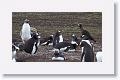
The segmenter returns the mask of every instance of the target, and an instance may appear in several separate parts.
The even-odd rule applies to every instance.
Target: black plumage
[[[55,34],[53,41],[53,46],[54,46],[60,42],[60,37],[59,36],[61,35],[61,31],[58,30]]]
[[[40,40],[40,44],[44,46],[46,45],[50,45],[48,44],[53,43],[53,35],[48,36],[50,37],[42,38]]]
[[[86,38],[84,39],[89,40],[93,40],[95,43],[96,41],[90,34],[87,30],[84,30],[82,24],[78,24],[78,25],[80,28],[81,33],[81,37],[84,36],[86,36]]]
[[[32,37],[33,38],[31,38],[27,41],[25,42],[24,47],[24,51],[31,54],[34,54],[37,52],[38,48],[37,43],[38,45],[38,34],[37,36],[35,32]],[[35,49],[34,51],[32,50]],[[32,52],[33,52],[34,53],[32,53]]]
[[[57,44],[54,46],[54,48],[60,50],[58,51],[64,51],[65,52],[69,50],[70,49],[76,49],[77,45],[76,44],[72,44],[67,42],[61,42]],[[63,50],[61,50],[61,49],[62,49]]]
[[[93,48],[91,47],[92,46],[87,43],[88,42],[82,41],[80,45],[80,47],[84,47],[83,48],[81,59],[82,62],[83,58],[84,57],[85,62],[94,62],[94,55]]]

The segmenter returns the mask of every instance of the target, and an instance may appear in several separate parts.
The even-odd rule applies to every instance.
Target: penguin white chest
[[[35,47],[36,41],[33,46],[32,53],[32,55],[34,55],[36,50],[36,45]]]
[[[63,36],[61,34],[59,37],[59,43],[62,42],[63,42]]]
[[[28,23],[24,23],[22,27],[21,34],[22,41],[23,40],[27,40],[31,38],[31,36],[30,25]]]

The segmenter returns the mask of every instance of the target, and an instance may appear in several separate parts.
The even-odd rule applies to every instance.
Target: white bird
[[[31,38],[31,32],[29,22],[28,18],[27,20],[26,18],[22,27],[22,29],[20,33],[21,38],[22,38],[23,43],[24,43]]]

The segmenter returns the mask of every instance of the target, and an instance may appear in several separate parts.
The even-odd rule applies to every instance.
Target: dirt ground
[[[74,33],[80,40],[80,31],[78,26],[77,25],[78,23],[82,23],[84,28],[84,29],[88,30],[95,39],[98,42],[94,43],[94,52],[102,51],[102,14],[98,12],[81,12],[77,13],[75,12],[71,13],[67,12],[53,12],[55,13],[49,12],[40,12],[36,13],[32,12],[13,12],[12,15],[12,38],[14,39],[18,39],[16,40],[21,41],[20,32],[23,23],[26,18],[30,20],[30,23],[31,27],[35,27],[41,35],[42,38],[47,37],[52,34],[54,35],[57,30],[61,30],[63,35],[64,39],[69,42],[71,41],[71,35]],[[51,46],[39,46],[38,50],[36,55],[32,55],[27,53],[23,51],[18,51],[16,57],[17,61],[20,62],[54,62],[51,59],[54,53],[53,51],[50,51],[54,48]],[[81,50],[79,46],[75,52],[64,52],[64,55],[66,59],[64,62],[80,62]]]

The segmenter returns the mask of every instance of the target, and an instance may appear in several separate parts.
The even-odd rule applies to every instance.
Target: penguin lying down
[[[56,51],[55,52],[52,58],[53,61],[64,61],[65,59],[64,54],[60,52]]]
[[[65,42],[61,42],[55,45],[54,49],[52,50],[54,51],[59,50],[57,51],[64,52],[68,52],[66,51],[70,52],[74,52],[76,49],[78,45],[77,43],[72,41],[71,43]]]

